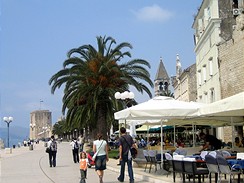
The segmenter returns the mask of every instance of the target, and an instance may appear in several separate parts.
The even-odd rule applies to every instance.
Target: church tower
[[[155,77],[154,84],[154,88],[155,96],[167,96],[167,95],[169,92],[170,79],[166,70],[163,63],[162,57],[160,57],[160,61],[158,69]]]
[[[182,69],[181,64],[179,57],[179,56],[177,53],[176,60],[176,78],[178,79],[182,73]]]

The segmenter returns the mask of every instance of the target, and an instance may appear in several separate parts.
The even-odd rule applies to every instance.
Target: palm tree
[[[150,75],[146,68],[150,68],[150,64],[146,60],[140,59],[135,59],[118,64],[124,59],[131,56],[130,51],[123,51],[127,49],[132,49],[132,47],[129,43],[125,42],[119,44],[113,48],[116,42],[112,37],[103,37],[99,36],[97,39],[97,50],[91,45],[84,45],[78,48],[72,49],[67,54],[67,59],[63,64],[63,69],[53,75],[49,81],[49,84],[52,85],[51,92],[54,93],[56,89],[64,85],[63,107],[62,110],[64,114],[67,112],[66,117],[66,122],[73,127],[80,128],[89,127],[93,134],[102,133],[106,139],[110,124],[114,119],[113,114],[117,108],[118,101],[115,100],[114,93],[118,91],[122,92],[129,89],[129,86],[132,86],[141,93],[146,92],[151,99],[152,95],[147,85],[152,87],[153,83],[150,79]]]

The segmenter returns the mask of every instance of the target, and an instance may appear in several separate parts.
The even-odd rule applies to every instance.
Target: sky
[[[30,120],[30,112],[37,110],[48,110],[52,112],[52,122],[55,123],[62,114],[62,98],[63,94],[62,89],[58,90],[53,94],[51,94],[51,87],[48,82],[52,75],[62,69],[62,65],[69,50],[83,45],[90,44],[96,47],[96,36],[110,36],[114,38],[117,43],[128,42],[134,47],[130,52],[132,55],[131,59],[139,58],[147,60],[151,65],[150,73],[152,81],[154,81],[161,57],[169,76],[174,76],[176,73],[176,54],[179,54],[183,70],[195,63],[194,45],[192,23],[193,25],[194,17],[203,0],[122,0],[118,1],[110,0],[0,0],[0,114],[1,120],[0,127],[4,127],[7,125],[2,120],[4,116],[12,116],[14,119],[11,125],[25,127],[29,128]],[[149,99],[148,94],[141,94],[134,91],[136,100],[140,103]],[[152,87],[151,91],[154,92]]]

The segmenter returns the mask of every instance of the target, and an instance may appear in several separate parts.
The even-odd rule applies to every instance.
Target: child
[[[81,152],[80,155],[80,168],[81,178],[80,183],[86,183],[85,178],[86,180],[87,170],[87,161],[88,163],[87,157],[85,152]]]

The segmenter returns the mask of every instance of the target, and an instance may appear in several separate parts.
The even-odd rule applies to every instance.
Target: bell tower
[[[162,57],[160,57],[160,61],[158,69],[155,77],[154,84],[154,88],[155,96],[167,96],[169,92],[170,79],[166,70],[163,63]]]

